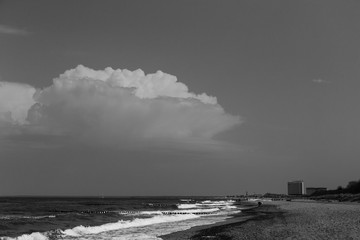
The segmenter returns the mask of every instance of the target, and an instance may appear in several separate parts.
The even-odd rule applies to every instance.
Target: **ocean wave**
[[[200,216],[189,214],[186,215],[160,215],[149,218],[137,218],[133,220],[129,221],[120,220],[120,221],[113,223],[109,223],[98,226],[79,226],[69,229],[62,231],[61,230],[62,234],[66,236],[77,237],[90,234],[98,234],[104,232],[117,230],[127,228],[139,227],[156,224],[160,223],[173,222],[187,220],[197,218]]]
[[[38,216],[34,216],[18,215],[0,215],[0,219],[2,220],[6,220],[21,219],[37,219],[50,218],[54,218],[57,216],[55,215],[50,215]]]
[[[150,211],[120,211],[117,213],[124,215],[160,215],[179,214],[191,214],[206,213],[210,213],[215,212],[221,210],[218,208],[202,208],[197,209],[190,209],[180,210],[176,210]]]
[[[188,209],[197,208],[201,206],[202,205],[196,204],[179,204],[177,205],[178,209]]]
[[[233,206],[229,205],[225,205],[230,209],[223,209],[223,207],[202,208],[192,209],[184,209],[161,211],[146,211],[132,212],[140,215],[149,215],[145,218],[137,217],[132,220],[120,220],[116,222],[95,226],[85,226],[81,225],[73,228],[64,230],[59,229],[41,233],[40,232],[36,232],[29,234],[25,234],[15,238],[5,237],[0,238],[0,240],[38,240],[61,239],[90,239],[95,240],[116,238],[125,240],[158,239],[157,236],[176,231],[187,229],[193,226],[208,224],[221,221],[229,216],[229,213],[235,213],[240,211],[233,211]],[[208,214],[206,217],[202,217],[201,214]]]
[[[215,207],[213,206],[220,207],[225,207],[233,204],[236,201],[231,200],[223,201],[218,201],[204,200],[206,201],[202,201],[199,203],[182,203],[177,205],[177,208],[180,209],[193,209],[198,208]]]
[[[230,205],[226,206],[225,206],[220,209],[237,209],[238,207]]]
[[[48,240],[48,237],[45,235],[39,232],[35,232],[30,234],[25,234],[14,238],[8,237],[0,237],[1,240]]]
[[[228,200],[224,201],[226,200],[216,201],[206,200],[201,202],[202,204],[211,205],[225,205],[232,204],[236,201],[232,200]]]
[[[124,229],[129,229],[133,228],[146,227],[154,224],[175,222],[193,219],[201,217],[196,215],[190,214],[186,215],[157,215],[150,218],[137,218],[133,220],[121,220],[117,222],[113,223],[107,223],[102,225],[96,226],[77,226],[71,229],[61,230],[59,229],[41,233],[40,232],[36,232],[29,234],[24,234],[20,236],[14,238],[8,237],[0,237],[0,240],[46,240],[53,239],[54,235],[52,233],[56,232],[56,239],[64,239],[82,237],[88,235],[105,233],[106,232]],[[96,235],[94,236],[96,240]],[[127,239],[132,239],[131,237]]]
[[[177,209],[162,210],[152,209],[155,211],[103,211],[106,212],[111,212],[133,216],[118,217],[124,219],[119,221],[96,226],[84,226],[82,225],[67,229],[58,229],[45,232],[36,232],[29,234],[25,234],[14,238],[6,237],[0,237],[0,240],[37,240],[60,239],[93,239],[97,240],[102,239],[110,239],[109,236],[122,236],[115,239],[159,239],[154,236],[159,236],[166,232],[172,232],[178,229],[178,225],[182,225],[182,228],[187,229],[189,226],[207,224],[220,221],[228,217],[229,214],[238,212],[239,208],[233,205],[234,201],[219,201],[208,200],[189,203],[185,201],[178,202]],[[26,216],[24,215],[0,215],[0,219],[13,219],[18,218],[30,219],[53,218],[57,215]],[[136,234],[136,238],[129,236],[133,233]],[[129,217],[134,219],[128,221]],[[146,236],[151,236],[151,238]]]

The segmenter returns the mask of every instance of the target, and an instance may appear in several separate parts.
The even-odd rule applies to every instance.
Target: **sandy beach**
[[[194,240],[207,239],[279,239],[360,239],[360,204],[356,203],[337,203],[297,201],[288,202],[284,201],[267,202],[260,207],[245,213],[241,213],[228,221],[209,226],[196,227],[188,230],[167,235],[161,237],[165,240],[175,240],[190,239]]]

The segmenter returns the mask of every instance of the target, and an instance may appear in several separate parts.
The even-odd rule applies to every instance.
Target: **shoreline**
[[[214,239],[222,240],[239,239],[258,239],[262,240],[273,239],[360,239],[360,204],[356,203],[348,203],[344,204],[340,203],[296,201],[289,202],[281,201],[276,201],[272,202],[268,202],[257,208],[237,214],[233,217],[221,222],[209,225],[194,227],[184,231],[176,232],[158,237],[164,240],[191,240]]]
[[[220,239],[218,240],[227,239],[231,239],[231,237],[226,234],[227,230],[231,228],[236,228],[250,221],[260,221],[274,218],[275,217],[284,213],[284,211],[282,211],[277,207],[271,204],[263,204],[262,206],[258,207],[232,215],[232,216],[224,221],[208,225],[196,226],[191,228],[187,230],[175,232],[168,234],[160,236],[158,237],[164,240],[181,240],[190,239],[195,240],[208,238],[209,239]]]

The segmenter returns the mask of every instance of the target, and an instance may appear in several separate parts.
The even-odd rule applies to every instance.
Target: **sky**
[[[0,1],[0,195],[110,195],[115,196],[146,195],[228,195],[250,193],[286,193],[287,181],[303,179],[306,187],[327,187],[331,189],[359,179],[360,157],[360,93],[360,26],[360,1],[229,1],[198,0],[106,1],[27,1]]]

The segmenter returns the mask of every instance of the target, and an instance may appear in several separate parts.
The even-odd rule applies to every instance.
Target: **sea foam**
[[[0,237],[1,240],[48,240],[48,238],[47,236],[43,234],[38,232],[35,232],[30,234],[26,234],[16,237],[17,238],[4,237]]]
[[[205,208],[214,207],[225,208],[232,205],[236,201],[231,200],[223,201],[216,201],[206,200],[199,203],[185,203],[179,204],[177,205],[178,209],[190,209]]]
[[[186,214],[200,214],[205,213],[203,214],[208,214],[219,211],[221,209],[217,208],[204,208],[202,209],[191,209],[171,210],[167,210],[159,211],[161,210],[155,211],[119,211],[118,213],[122,215],[159,215]]]
[[[229,217],[229,213],[235,213],[240,211],[234,211],[236,207],[233,205],[234,201],[212,201],[208,200],[196,203],[182,203],[177,205],[177,209],[158,211],[160,210],[150,211],[129,211],[117,212],[120,214],[126,214],[140,217],[132,220],[120,220],[116,222],[103,224],[98,226],[84,226],[80,225],[70,229],[62,230],[58,229],[43,233],[37,232],[29,234],[25,234],[15,238],[5,237],[0,238],[2,240],[37,240],[60,239],[85,239],[98,240],[102,239],[133,240],[141,240],[160,239],[158,236],[176,231],[184,230],[194,226],[210,224],[224,220]],[[141,218],[141,215],[148,215],[144,218]],[[202,214],[206,214],[203,218]]]
[[[168,222],[172,222],[198,218],[199,216],[191,214],[184,215],[160,215],[149,218],[137,218],[133,220],[129,221],[120,220],[120,221],[113,223],[109,223],[98,226],[78,226],[74,228],[61,231],[65,235],[72,236],[76,237],[91,234],[96,234],[104,232],[127,228],[138,227],[155,224]]]

